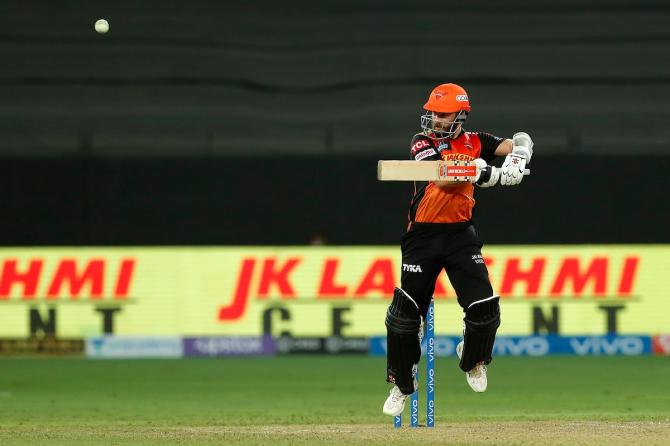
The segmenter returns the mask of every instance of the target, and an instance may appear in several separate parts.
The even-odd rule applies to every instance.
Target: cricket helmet
[[[468,95],[464,88],[458,85],[451,83],[439,85],[432,90],[427,101],[423,107],[427,112],[421,116],[421,127],[425,134],[433,137],[436,139],[446,139],[451,138],[456,134],[458,127],[464,123],[471,109]],[[437,130],[434,128],[433,113],[458,113],[453,121],[449,122],[447,127]]]

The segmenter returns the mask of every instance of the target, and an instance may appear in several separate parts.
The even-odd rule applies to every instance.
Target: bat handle
[[[525,176],[531,175],[529,174],[531,173],[530,169],[525,169],[523,173],[524,175]]]

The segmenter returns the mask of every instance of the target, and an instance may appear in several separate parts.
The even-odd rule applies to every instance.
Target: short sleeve
[[[480,157],[486,161],[490,162],[496,158],[495,151],[500,144],[504,141],[504,139],[485,132],[477,132],[481,145]]]
[[[411,142],[410,155],[411,159],[419,161],[424,160],[434,161],[437,160],[442,160],[432,141],[427,137],[423,135],[415,135]]]

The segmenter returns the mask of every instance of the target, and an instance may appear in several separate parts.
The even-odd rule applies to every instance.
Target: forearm
[[[499,144],[494,153],[497,156],[505,156],[511,153],[512,153],[513,148],[513,144],[512,140],[508,139],[505,139]]]

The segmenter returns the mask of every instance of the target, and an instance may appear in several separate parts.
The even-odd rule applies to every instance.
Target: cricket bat
[[[380,181],[439,181],[462,182],[474,182],[477,173],[475,164],[470,161],[425,161],[403,160],[379,160],[377,168],[377,179]],[[525,169],[523,175],[529,175],[531,170]]]

